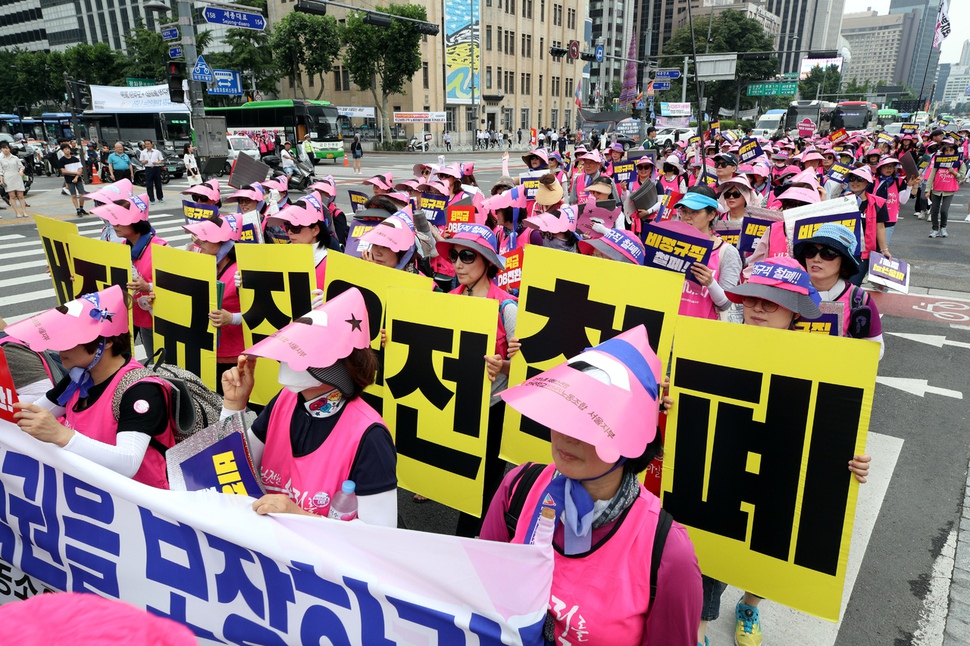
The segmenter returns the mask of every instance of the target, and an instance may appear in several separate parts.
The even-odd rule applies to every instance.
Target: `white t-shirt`
[[[296,167],[295,159],[292,152],[284,148],[281,152],[280,155],[283,167]]]
[[[139,159],[145,166],[160,166],[164,161],[164,155],[157,149],[153,148],[150,152],[148,149],[140,151]]]

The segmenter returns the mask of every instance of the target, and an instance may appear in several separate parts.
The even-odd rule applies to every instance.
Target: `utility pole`
[[[70,108],[72,133],[78,144],[79,153],[81,149],[81,137],[77,119],[76,90],[75,84],[79,82],[69,76],[67,72],[64,72],[63,76],[67,93],[68,101],[67,101]]]

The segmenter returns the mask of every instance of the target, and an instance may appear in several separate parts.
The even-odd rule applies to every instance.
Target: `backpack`
[[[509,484],[511,495],[505,517],[506,525],[510,542],[514,537],[517,524],[527,497],[533,486],[546,465],[529,462],[516,475]],[[650,604],[648,612],[652,609],[657,591],[657,581],[660,564],[667,536],[673,521],[672,516],[665,510],[661,508],[653,542],[651,563],[650,582]]]
[[[51,380],[52,384],[57,385],[68,373],[61,361],[59,353],[49,350],[39,351],[33,351],[38,356],[42,363]],[[0,347],[5,343],[15,344],[29,349],[30,348],[18,340],[11,337],[4,332],[0,331]]]
[[[223,401],[222,397],[207,388],[198,376],[176,365],[164,363],[165,351],[163,347],[156,353],[157,359],[154,366],[134,369],[124,375],[114,393],[112,404],[112,410],[115,420],[119,419],[121,398],[130,387],[140,380],[149,377],[161,378],[171,386],[170,395],[170,413],[175,422],[175,443],[183,441],[195,433],[219,421]],[[164,455],[166,449],[155,437],[149,443]]]

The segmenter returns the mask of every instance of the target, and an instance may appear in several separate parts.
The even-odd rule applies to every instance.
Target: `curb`
[[[953,572],[950,586],[946,619],[942,646],[960,646],[970,643],[970,475],[968,475],[960,517]]]

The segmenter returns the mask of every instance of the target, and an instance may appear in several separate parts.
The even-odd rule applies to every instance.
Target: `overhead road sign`
[[[191,73],[192,80],[202,82],[211,83],[215,81],[211,69],[205,61],[202,55],[200,55]]]
[[[180,46],[174,46],[169,48],[168,52],[170,59],[183,58],[183,48]]]
[[[663,91],[670,90],[670,81],[655,81],[653,84],[653,89],[656,91]]]
[[[747,96],[775,96],[796,95],[798,88],[798,82],[762,82],[760,83],[749,83],[747,90]]]
[[[240,96],[243,94],[241,77],[240,71],[217,69],[211,70],[215,80],[215,84],[209,87],[208,92],[210,95],[233,96]]]
[[[266,24],[266,20],[261,14],[230,10],[212,7],[206,7],[203,12],[203,17],[207,23],[225,25],[238,28],[243,28],[261,31],[265,29]]]

